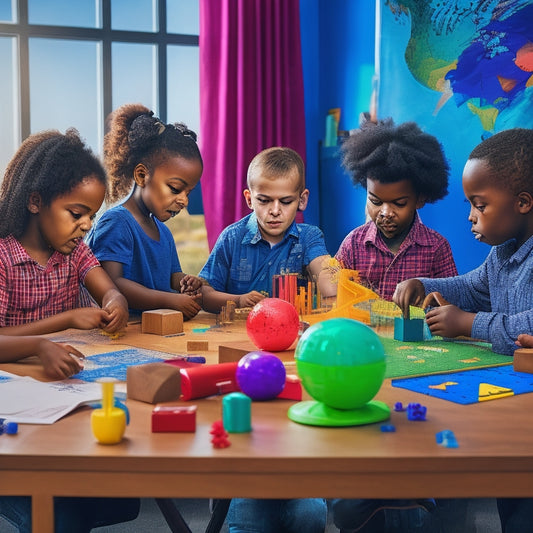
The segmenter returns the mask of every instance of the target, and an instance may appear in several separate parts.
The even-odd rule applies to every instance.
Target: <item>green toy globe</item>
[[[359,425],[381,421],[390,417],[390,410],[386,404],[373,399],[381,387],[385,374],[386,366],[384,348],[378,336],[371,328],[360,322],[347,318],[335,318],[316,323],[303,333],[296,347],[295,357],[298,374],[305,389],[315,400],[295,404],[289,410],[289,418],[296,422],[313,425],[336,426]]]

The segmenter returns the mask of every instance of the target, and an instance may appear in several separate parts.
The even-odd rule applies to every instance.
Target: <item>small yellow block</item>
[[[155,310],[143,311],[142,318],[141,329],[142,333],[149,333],[159,335],[169,335],[183,332],[183,316],[182,312],[170,309],[159,309]]]
[[[208,346],[208,341],[187,341],[187,352],[196,351],[205,351],[209,349]]]

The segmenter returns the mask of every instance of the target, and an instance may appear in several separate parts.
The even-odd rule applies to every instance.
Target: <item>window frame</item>
[[[199,35],[168,33],[166,0],[157,0],[157,32],[113,30],[111,26],[111,0],[101,0],[102,28],[90,28],[29,24],[28,13],[28,0],[18,0],[13,23],[0,22],[0,36],[16,37],[18,42],[17,53],[19,75],[20,129],[21,141],[31,135],[30,101],[29,38],[49,38],[69,40],[87,40],[101,43],[102,51],[102,72],[103,118],[112,111],[112,43],[117,42],[127,43],[154,44],[157,50],[157,68],[158,116],[166,123],[168,110],[167,93],[167,45],[199,46]]]

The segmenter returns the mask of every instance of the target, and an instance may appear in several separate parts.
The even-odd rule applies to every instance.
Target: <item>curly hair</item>
[[[103,166],[90,148],[86,146],[75,129],[68,129],[64,135],[56,130],[48,130],[31,135],[23,142],[7,166],[0,190],[0,237],[5,237],[11,234],[16,238],[20,238],[26,229],[30,214],[27,207],[31,193],[38,193],[44,205],[50,205],[53,200],[68,193],[90,175],[105,185],[107,181]]]
[[[247,173],[247,186],[250,187],[254,179],[260,174],[264,174],[270,177],[277,177],[286,175],[295,168],[297,170],[300,182],[299,185],[302,191],[305,187],[305,170],[304,163],[300,155],[293,149],[286,147],[270,147],[258,153],[252,160],[249,165]]]
[[[343,142],[341,149],[343,166],[351,174],[353,183],[362,186],[366,189],[367,179],[376,180],[382,183],[393,183],[403,180],[410,180],[416,193],[422,197],[426,203],[433,203],[447,195],[448,187],[449,166],[440,143],[435,137],[422,131],[415,122],[407,122],[396,126],[391,118],[376,123],[366,122]]]
[[[496,186],[510,190],[516,194],[525,191],[533,194],[533,129],[514,128],[499,132],[483,141],[475,147],[469,155],[469,159],[477,159],[484,160],[491,169],[491,180]]]
[[[198,160],[203,164],[201,155],[196,140],[196,134],[181,123],[165,124],[155,117],[153,112],[141,104],[124,104],[109,115],[109,129],[104,138],[104,147],[103,151],[104,163],[109,177],[108,198],[114,202],[128,195],[134,183],[133,173],[136,166],[142,162],[151,173],[159,165],[172,156],[178,156],[190,160]]]

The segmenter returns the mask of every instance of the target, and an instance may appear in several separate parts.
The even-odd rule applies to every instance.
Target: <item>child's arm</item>
[[[127,324],[129,316],[128,303],[126,299],[103,268],[99,266],[91,269],[87,274],[84,281],[86,287],[91,295],[107,314],[103,328],[106,331],[112,333],[123,329]]]
[[[424,300],[426,294],[424,286],[420,280],[416,279],[410,279],[401,282],[397,285],[393,297],[393,302],[397,304],[403,312],[404,318],[409,318],[409,305],[421,306]]]
[[[337,284],[334,280],[335,270],[332,266],[333,258],[327,254],[316,258],[308,265],[307,269],[310,277],[317,280],[318,288],[323,298],[324,297],[332,297],[336,296],[337,290]]]
[[[23,335],[41,335],[55,332],[71,328],[82,329],[104,328],[108,322],[108,311],[94,307],[87,307],[66,311],[43,319],[14,326],[5,326],[0,329],[0,335],[12,335],[16,336]]]
[[[83,367],[79,360],[84,358],[83,354],[76,349],[69,345],[51,342],[50,340],[38,337],[15,337],[2,335],[0,338],[0,362],[4,363],[9,362],[14,362],[30,356],[38,356],[41,360],[46,374],[53,379],[65,379],[81,371]]]
[[[121,263],[112,261],[103,261],[102,266],[123,295],[127,298],[127,302],[131,308],[145,310],[164,308],[169,309],[174,309],[182,312],[186,320],[193,318],[199,312],[201,308],[198,302],[201,298],[201,294],[193,296],[177,293],[150,289],[136,282],[123,277],[123,268]]]
[[[252,291],[248,293],[240,295],[226,293],[218,291],[206,283],[204,282],[202,289],[203,302],[202,305],[204,310],[211,313],[219,313],[228,301],[233,301],[238,308],[247,307],[252,307],[266,297],[258,291]]]

